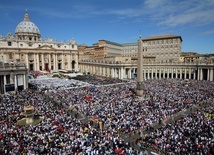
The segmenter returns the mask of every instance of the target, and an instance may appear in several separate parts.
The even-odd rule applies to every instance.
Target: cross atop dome
[[[30,17],[29,17],[27,9],[26,8],[26,12],[24,17],[24,21],[30,21]]]

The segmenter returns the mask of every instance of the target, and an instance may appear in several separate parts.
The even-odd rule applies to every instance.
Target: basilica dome
[[[30,21],[30,16],[29,18],[28,12],[26,12],[24,18],[24,20],[18,24],[16,28],[15,33],[21,33],[19,32],[24,33],[33,33],[40,34],[40,32],[38,28],[34,23]]]
[[[40,37],[40,32],[37,26],[32,22],[31,21],[27,11],[26,12],[24,16],[24,20],[18,24],[15,31],[15,35],[20,37],[18,38],[21,39],[20,35],[21,36],[31,36],[30,38],[31,38],[33,34],[34,37]],[[22,38],[24,39],[27,37]]]

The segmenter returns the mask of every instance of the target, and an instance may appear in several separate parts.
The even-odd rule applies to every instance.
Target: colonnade
[[[5,92],[12,91],[22,90],[28,88],[27,81],[26,73],[22,74],[16,74],[15,72],[13,73],[8,74],[10,75],[4,74],[6,75],[0,75],[0,94],[4,94]]]
[[[197,67],[193,65],[180,65],[176,66],[176,65],[172,66],[168,65],[158,66],[159,65],[148,66],[150,65],[145,65],[142,72],[143,76],[145,80],[152,79],[159,79],[172,78],[189,79],[202,80],[206,80],[213,81],[214,79],[214,66],[197,66]],[[82,72],[89,72],[92,74],[109,77],[123,79],[129,79],[134,78],[134,74],[136,75],[137,71],[137,67],[132,65],[123,65],[125,64],[117,65],[113,65],[105,64],[107,65],[101,64],[88,64],[80,63],[79,67]]]

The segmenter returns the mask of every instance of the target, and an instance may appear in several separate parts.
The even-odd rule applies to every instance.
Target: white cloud
[[[144,3],[145,7],[151,9],[155,9],[159,7],[160,6],[162,6],[166,4],[168,0],[145,0]]]
[[[214,12],[214,1],[212,0],[205,0],[201,1],[197,0],[146,0],[141,4],[133,9],[130,5],[130,8],[122,9],[118,9],[102,10],[102,12],[97,11],[97,14],[109,14],[118,16],[121,19],[131,19],[129,18],[138,19],[140,22],[139,18],[145,19],[145,18],[150,20],[151,22],[155,22],[158,24],[156,25],[167,27],[165,26],[172,27],[190,25],[192,24],[197,25],[204,25],[212,23],[214,23],[214,16],[213,18]]]
[[[200,34],[204,35],[213,35],[214,34],[214,30],[207,30],[209,31],[205,31]]]
[[[159,21],[159,25],[170,26],[181,26],[194,24],[195,25],[204,25],[212,23],[214,23],[214,19],[212,16],[214,13],[213,7],[214,9],[214,4],[213,2],[209,0],[205,1],[198,1],[192,0],[190,4],[190,1],[187,2],[183,2],[179,3],[176,7],[174,4],[174,9],[175,11],[171,11],[167,13],[169,14],[164,14],[163,19]],[[177,11],[178,9],[179,11],[178,13]]]

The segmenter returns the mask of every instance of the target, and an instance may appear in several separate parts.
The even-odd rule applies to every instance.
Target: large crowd
[[[205,101],[212,100],[214,95],[214,83],[209,81],[200,81],[192,80],[188,81],[177,79],[149,80],[144,83],[145,88],[143,99],[136,96],[136,82],[130,81],[130,82],[112,79],[108,79],[106,84],[103,77],[93,77],[83,81],[91,84],[86,86],[73,89],[60,89],[45,92],[36,90],[27,89],[14,95],[2,95],[0,102],[0,154],[73,154],[100,155],[108,154],[117,155],[121,154],[126,155],[142,155],[143,151],[136,148],[134,144],[127,140],[130,135],[134,133],[140,133],[149,128],[156,123],[160,123],[178,113],[184,111]],[[214,134],[213,127],[213,119],[205,116],[205,113],[212,117],[213,111],[213,104],[211,101],[207,106],[196,111],[173,123],[150,132],[145,135],[141,134],[143,141],[163,150],[166,152],[173,152],[176,154],[195,154],[200,153],[213,154],[213,147],[214,143],[213,138]],[[23,110],[24,106],[29,104],[34,106],[36,111],[40,111],[44,118],[42,122],[35,126],[31,125],[25,126],[15,124],[22,116],[20,115]],[[75,117],[68,111],[69,107],[75,109],[80,114],[88,119],[88,121],[84,121]],[[57,109],[53,102],[64,105]],[[54,89],[54,86],[46,84],[48,90]]]

